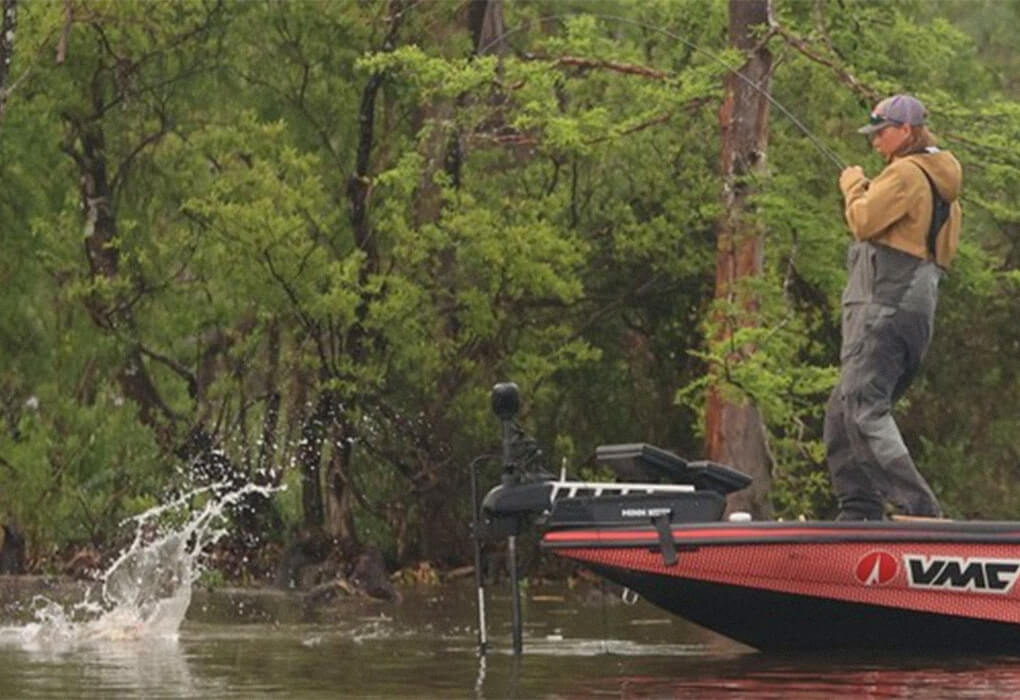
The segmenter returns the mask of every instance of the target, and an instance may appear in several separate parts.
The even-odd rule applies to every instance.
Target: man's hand
[[[862,181],[867,179],[862,167],[854,165],[846,168],[842,171],[839,180],[839,184],[840,188],[844,194]]]

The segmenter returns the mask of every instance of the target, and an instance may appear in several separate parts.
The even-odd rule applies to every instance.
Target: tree
[[[466,464],[497,439],[486,395],[493,382],[513,378],[525,392],[523,419],[547,450],[551,467],[582,464],[599,443],[647,440],[695,458],[739,419],[748,426],[750,463],[734,450],[722,460],[771,466],[771,499],[778,516],[826,516],[833,510],[820,444],[821,407],[834,379],[845,241],[834,171],[789,120],[771,115],[761,97],[721,65],[752,75],[843,159],[879,167],[864,143],[846,139],[879,94],[911,89],[931,106],[938,134],[965,162],[967,236],[959,264],[945,283],[935,344],[900,426],[954,514],[1009,513],[1017,375],[1010,312],[1016,306],[1018,115],[1008,71],[1016,54],[998,22],[975,25],[991,42],[979,47],[951,21],[960,5],[845,0],[838,10],[812,1],[754,2],[501,3],[249,3],[73,1],[21,4],[0,143],[1,314],[0,319],[0,507],[25,526],[31,567],[42,570],[55,548],[110,544],[118,521],[195,479],[284,485],[265,511],[235,513],[236,529],[276,542],[316,528],[325,540],[382,549],[391,565],[461,562],[468,516]],[[730,20],[746,16],[738,47],[726,39]],[[957,361],[959,346],[982,357],[974,366]]]
[[[739,326],[759,324],[757,292],[748,279],[762,276],[763,269],[765,237],[753,215],[751,198],[760,178],[766,174],[769,104],[767,97],[771,84],[772,56],[760,39],[761,29],[771,23],[770,0],[730,0],[730,39],[732,46],[748,56],[738,72],[731,72],[726,79],[726,94],[720,116],[722,152],[723,207],[717,230],[718,242],[715,295],[718,311],[715,344],[723,348],[724,364],[715,370],[723,380],[710,388],[706,409],[706,431],[707,453],[711,459],[736,466],[754,478],[751,487],[730,497],[729,508],[750,512],[757,519],[769,519],[772,510],[768,500],[771,463],[762,416],[750,396],[726,395],[726,365],[756,351],[753,345],[738,341]]]

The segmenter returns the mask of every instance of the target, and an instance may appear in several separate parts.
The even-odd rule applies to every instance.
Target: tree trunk
[[[302,505],[305,529],[312,530],[320,528],[324,525],[324,508],[320,475],[321,471],[322,447],[327,431],[335,419],[335,410],[337,401],[335,393],[326,389],[320,395],[313,413],[306,418],[302,431],[298,451],[297,460],[301,473],[302,495]]]
[[[64,114],[70,133],[62,148],[77,164],[80,181],[80,198],[85,220],[84,246],[91,279],[116,280],[121,274],[117,242],[118,232],[106,155],[105,138],[102,126],[95,122]],[[147,369],[139,345],[127,347],[123,364],[117,376],[118,383],[125,396],[139,406],[139,417],[142,423],[155,431],[158,438],[165,440],[172,438],[169,426],[177,418],[163,401]],[[88,312],[98,327],[111,332],[119,332],[129,336],[134,323],[130,305],[121,293],[110,297],[94,290],[85,301]]]
[[[0,42],[0,123],[2,123],[5,111],[10,79],[10,68],[13,57],[14,40],[16,25],[16,14],[17,0],[1,0],[0,5]]]
[[[257,461],[255,467],[255,482],[264,485],[279,486],[282,470],[274,468],[272,463],[276,456],[277,440],[277,429],[280,415],[281,395],[277,382],[277,377],[280,361],[280,330],[278,320],[274,319],[268,328],[268,368],[266,380],[267,399]]]
[[[764,95],[734,73],[726,80],[726,96],[720,112],[724,212],[717,225],[717,257],[715,299],[736,305],[751,316],[758,306],[757,299],[740,284],[742,280],[762,275],[765,237],[750,215],[750,176],[765,175],[768,132],[769,102]],[[770,464],[763,421],[759,410],[750,402],[730,403],[715,385],[709,392],[706,410],[706,450],[710,459],[734,466],[755,479],[749,488],[729,497],[729,509],[748,511],[757,519],[772,517],[768,495],[770,480]],[[770,89],[772,55],[764,45],[758,45],[754,35],[756,29],[770,24],[770,0],[729,0],[731,45],[749,56],[739,71],[765,93]],[[736,348],[730,361],[738,362],[752,352],[753,348]],[[723,324],[717,342],[725,342],[735,329]]]
[[[503,9],[503,0],[471,0],[468,9],[468,27],[473,39],[473,56],[494,55],[502,56],[505,49],[505,23]],[[456,129],[451,136],[445,153],[444,168],[456,188],[460,188],[461,170],[464,156],[460,132]],[[464,106],[469,96],[463,93],[457,100],[459,106]]]
[[[448,434],[450,428],[443,411],[462,386],[464,379],[459,363],[453,363],[438,378],[431,401],[425,409],[427,418],[418,429],[417,440],[430,463],[422,465],[418,474],[436,482],[455,477],[444,471],[444,464],[448,464],[441,453],[441,446],[451,444]],[[464,535],[455,510],[449,507],[447,491],[428,489],[419,496],[422,525],[416,536],[418,541],[418,556],[428,560],[448,560],[457,549]],[[505,50],[505,26],[503,0],[470,0],[467,7],[467,28],[472,38],[472,58],[487,55],[502,56]],[[451,309],[444,317],[443,330],[447,340],[457,343],[461,328],[456,310],[458,289],[456,284],[458,260],[456,245],[449,245],[435,255],[435,278],[447,281],[434,289],[434,304],[437,309]],[[437,167],[441,164],[454,188],[460,189],[463,162],[466,154],[460,129],[454,128],[447,138],[428,145],[430,163]],[[433,183],[431,171],[425,174],[420,201],[424,206],[419,207],[419,224],[437,221],[442,213],[438,186]],[[401,556],[408,554],[408,518],[404,510],[399,530]],[[440,109],[450,112],[466,107],[473,98],[469,93],[461,93],[453,104],[445,104]],[[504,98],[498,96],[491,98],[493,106],[498,106]]]
[[[320,462],[324,423],[306,426],[314,430],[315,453],[308,452],[308,460],[303,459],[303,483],[307,489],[304,502],[306,524],[323,525],[344,543],[357,543],[353,522],[351,485],[346,478],[350,458],[349,440],[355,437],[350,421],[341,417],[338,412],[351,413],[356,409],[354,397],[345,396],[341,407],[341,397],[330,389],[322,394],[330,397],[329,425],[331,432],[339,425],[343,428],[341,437],[347,447],[334,445],[332,458],[327,468],[324,502],[320,480]],[[358,114],[358,140],[355,168],[347,183],[347,194],[350,205],[350,221],[355,247],[365,255],[358,277],[360,288],[367,289],[370,279],[380,268],[380,253],[376,236],[369,215],[369,208],[372,185],[372,152],[375,145],[376,102],[386,76],[380,72],[371,75],[362,92]],[[375,337],[363,325],[373,296],[365,290],[356,311],[356,320],[346,332],[342,345],[356,366],[367,362]],[[389,27],[380,50],[392,51],[408,5],[402,0],[391,0],[388,4]],[[310,449],[311,443],[303,437],[302,451]]]
[[[503,36],[505,29],[503,6],[503,0],[471,0],[469,8],[468,24],[472,35],[475,55],[481,55],[502,54],[505,43]]]
[[[459,189],[461,182],[461,172],[464,155],[461,130],[455,126],[449,134],[437,128],[422,146],[427,162],[420,189],[416,196],[416,225],[434,222],[439,218],[441,207],[440,187],[434,181],[434,174],[441,166],[449,177],[454,188]],[[503,38],[505,27],[502,0],[470,0],[467,6],[467,27],[473,39],[472,57],[484,55],[502,55],[505,45]],[[417,128],[428,121],[439,122],[452,122],[455,112],[467,106],[471,98],[470,93],[461,93],[454,102],[434,101],[420,109]],[[440,30],[451,34],[460,29],[452,27]],[[440,40],[452,40],[453,36],[445,36]]]
[[[353,443],[347,439],[349,428],[340,424],[334,424],[332,434],[331,456],[326,475],[326,494],[325,527],[326,533],[346,551],[355,551],[360,549],[353,518],[353,499],[352,485],[348,477]]]

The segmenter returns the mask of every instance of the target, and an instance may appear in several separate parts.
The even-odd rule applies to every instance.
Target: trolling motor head
[[[499,419],[504,422],[514,420],[520,409],[520,394],[518,386],[513,382],[495,383],[491,393],[491,402],[492,410]]]

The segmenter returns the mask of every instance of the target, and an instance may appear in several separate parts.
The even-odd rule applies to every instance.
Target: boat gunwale
[[[1020,522],[1006,521],[889,521],[841,522],[807,521],[785,522],[756,522],[673,523],[670,528],[673,540],[678,547],[699,546],[737,546],[778,544],[901,543],[911,542],[924,543],[1007,545],[1020,543]],[[546,549],[659,547],[661,534],[650,524],[579,523],[571,526],[554,525],[544,533],[540,545]]]

